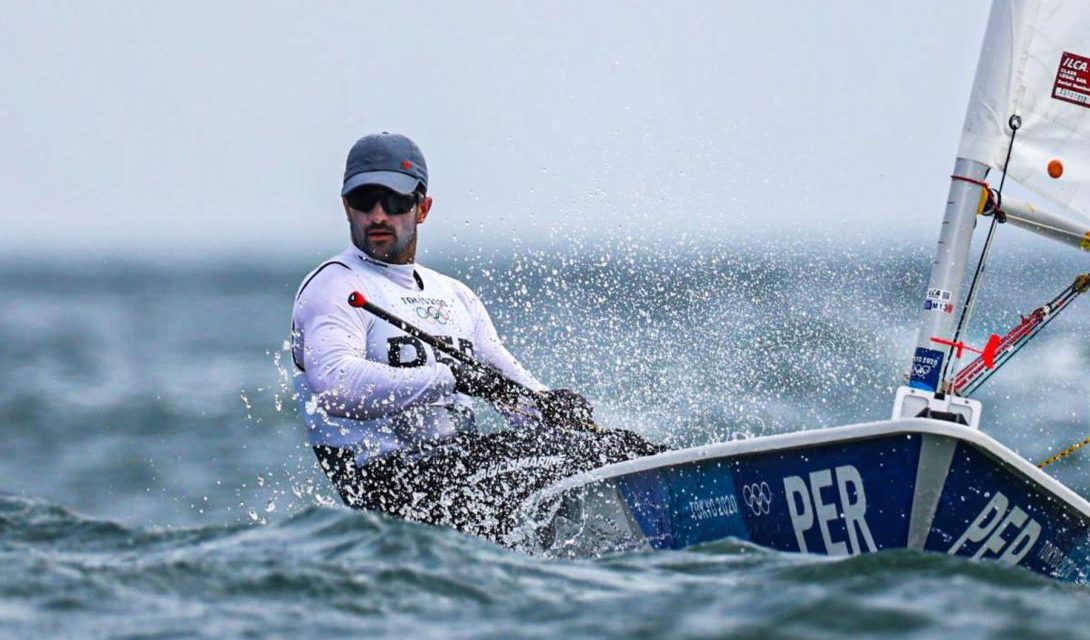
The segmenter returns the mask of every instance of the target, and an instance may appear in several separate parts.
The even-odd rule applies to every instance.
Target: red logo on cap
[[[407,160],[403,160],[402,165],[403,169],[407,170],[412,168],[412,163]]]

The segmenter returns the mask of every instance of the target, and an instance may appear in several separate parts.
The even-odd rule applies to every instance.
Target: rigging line
[[[996,226],[1002,216],[1001,207],[1001,197],[1017,132],[1021,125],[1021,118],[1017,115],[1012,115],[1007,123],[1011,129],[1011,135],[1005,160],[999,188],[996,193],[996,202],[995,209],[984,246],[981,252],[952,341],[955,345],[960,340],[960,336],[972,313],[976,298],[976,289],[985,266],[993,242]],[[958,360],[955,348],[952,344],[948,349],[940,379],[940,389],[944,389],[947,385],[948,377],[954,363]]]
[[[949,177],[953,180],[961,181],[966,182],[980,186],[990,191],[991,189],[989,184],[985,181],[972,178],[971,177],[953,174]]]
[[[1058,303],[1059,296],[1047,306],[1049,310],[1034,327],[1013,346],[998,356],[995,365],[992,369],[985,372],[978,378],[965,385],[963,392],[964,397],[968,397],[977,390],[1000,369],[1008,362],[1042,330],[1062,311],[1067,308],[1067,304],[1078,294],[1069,289],[1064,293],[1067,297]]]
[[[1014,347],[1005,352],[998,358],[995,366],[990,370],[986,372],[979,378],[966,385],[962,396],[969,397],[977,390],[1001,368],[1009,361],[1041,331],[1056,318],[1059,313],[1067,308],[1067,304],[1079,293],[1075,292],[1057,306]]]
[[[1001,201],[1002,190],[1004,185],[1016,135],[1018,130],[1022,124],[1021,117],[1017,115],[1012,115],[1007,123],[1012,130],[1011,137],[1003,167],[1003,174],[1001,177],[1000,184],[997,190],[997,204],[996,202],[997,211],[1001,209],[1002,202]]]
[[[1047,310],[1040,323],[1031,329],[1029,333],[1019,340],[1016,346],[1009,349],[997,357],[996,366],[979,377],[966,384],[962,391],[963,397],[969,397],[976,391],[991,377],[1063,311],[1068,308],[1069,304],[1078,296],[1090,289],[1090,272],[1076,277],[1073,283],[1063,290],[1048,303],[1033,312],[1034,314],[1043,309]]]
[[[1013,348],[1005,352],[997,362],[993,368],[985,373],[981,377],[967,385],[962,392],[962,397],[969,397],[976,391],[1008,362],[1057,316],[1055,312],[1044,319],[1023,339]]]
[[[1090,444],[1090,437],[1070,446],[1053,456],[1043,461],[1036,466],[1041,469],[1049,465],[1070,455],[1087,444]]]

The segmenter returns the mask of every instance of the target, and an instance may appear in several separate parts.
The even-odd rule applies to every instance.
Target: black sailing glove
[[[487,365],[472,366],[460,363],[453,363],[449,365],[455,380],[455,392],[471,396],[480,397],[495,402],[511,403],[516,399],[505,376],[497,368]]]
[[[546,422],[552,425],[577,426],[587,425],[593,423],[593,408],[587,399],[578,393],[569,389],[546,390],[539,395],[538,406]]]

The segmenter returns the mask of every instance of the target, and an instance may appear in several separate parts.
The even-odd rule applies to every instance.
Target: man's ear
[[[433,199],[429,196],[425,196],[418,206],[417,215],[417,223],[419,224],[424,222],[433,204]]]
[[[346,197],[342,196],[342,204],[344,208],[347,221],[351,222],[350,208]]]

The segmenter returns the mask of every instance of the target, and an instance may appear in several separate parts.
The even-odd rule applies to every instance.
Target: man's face
[[[404,210],[408,202],[404,198],[412,198],[415,203],[415,196],[402,196],[378,186],[367,186],[355,190],[343,199],[353,241],[356,246],[374,259],[393,264],[406,264],[415,261],[417,226],[425,220],[432,198],[425,198],[418,204],[413,204]]]

